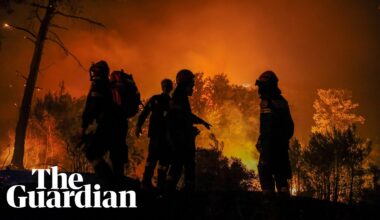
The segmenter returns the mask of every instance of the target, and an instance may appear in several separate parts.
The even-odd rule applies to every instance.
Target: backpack
[[[123,70],[119,71],[113,71],[110,76],[111,89],[112,93],[113,101],[117,109],[121,111],[121,112],[126,118],[130,118],[134,116],[138,113],[140,104],[142,104],[140,97],[140,93],[133,78],[131,74],[127,74]]]

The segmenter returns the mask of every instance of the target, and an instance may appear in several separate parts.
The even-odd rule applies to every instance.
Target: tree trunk
[[[337,202],[338,201],[339,193],[339,183],[340,181],[339,172],[336,172],[335,177],[334,187],[334,191],[333,202]]]
[[[337,158],[337,153],[335,148],[334,153],[334,189],[333,202],[337,202],[338,201],[339,191],[338,193],[339,189],[339,175],[341,174],[339,174]]]
[[[349,199],[349,204],[352,204],[353,200],[353,188],[354,178],[355,170],[354,172],[354,167],[351,167],[351,173],[350,184]]]
[[[327,200],[330,201],[331,201],[331,185],[330,174],[327,180]]]
[[[34,92],[42,56],[43,48],[46,37],[50,23],[54,15],[55,5],[56,0],[49,0],[49,4],[47,8],[43,19],[40,26],[36,41],[33,55],[27,80],[21,105],[19,112],[19,116],[16,128],[15,140],[14,151],[12,160],[11,165],[16,168],[20,169],[24,169],[24,165],[23,161],[24,157],[25,138],[30,114],[33,95]]]
[[[296,193],[297,197],[300,193],[300,172],[298,168],[297,173],[297,184],[296,188],[297,194]]]
[[[327,190],[326,185],[327,185],[326,182],[326,176],[323,177],[322,185],[323,199],[324,200],[328,199],[327,198],[327,193],[326,195]]]

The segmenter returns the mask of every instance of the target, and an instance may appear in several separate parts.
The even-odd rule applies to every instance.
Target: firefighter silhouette
[[[166,175],[169,163],[170,153],[170,148],[166,138],[166,117],[168,113],[170,100],[171,99],[170,94],[173,89],[173,82],[169,79],[164,79],[161,83],[162,93],[151,97],[145,106],[138,119],[136,127],[136,136],[139,137],[142,132],[142,126],[150,113],[148,136],[150,138],[148,154],[146,162],[144,174],[143,173],[142,188],[147,189],[152,188],[152,178],[158,162],[157,177],[157,187],[162,190],[166,179]]]
[[[261,101],[260,106],[260,133],[256,147],[260,154],[258,168],[260,183],[264,194],[271,194],[275,192],[275,186],[278,192],[285,195],[289,195],[289,188],[287,180],[291,178],[291,171],[288,153],[289,143],[290,138],[293,136],[294,126],[287,100],[281,95],[281,91],[278,87],[278,79],[274,72],[270,71],[263,72],[256,83]]]
[[[185,180],[185,190],[191,191],[194,189],[195,177],[195,137],[199,134],[199,130],[193,124],[201,124],[208,129],[212,126],[192,113],[189,98],[193,93],[195,75],[190,70],[184,69],[178,72],[176,78],[176,87],[173,93],[172,99],[170,103],[167,119],[167,137],[171,147],[172,151],[171,163],[169,167],[166,185],[166,190],[170,192],[175,191],[177,184],[184,168]]]
[[[128,127],[127,121],[114,105],[111,84],[109,78],[109,69],[108,64],[104,61],[99,61],[91,66],[90,73],[91,86],[88,94],[84,111],[82,117],[82,136],[85,137],[89,126],[91,124],[95,121],[97,126],[95,132],[87,140],[85,151],[86,157],[92,165],[96,174],[104,180],[108,184],[112,184],[118,182],[124,175],[124,163],[126,162],[127,148],[125,141]],[[104,160],[104,156],[107,152],[109,150],[112,167]]]

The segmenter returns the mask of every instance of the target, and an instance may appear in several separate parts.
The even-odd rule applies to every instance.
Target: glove
[[[210,129],[212,126],[212,125],[206,122],[203,123],[203,124],[209,131]]]

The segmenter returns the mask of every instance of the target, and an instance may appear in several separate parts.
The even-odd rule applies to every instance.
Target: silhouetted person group
[[[185,185],[184,190],[193,192],[195,184],[195,140],[200,131],[193,125],[200,124],[210,129],[211,125],[192,113],[189,96],[192,96],[195,83],[195,76],[190,70],[184,69],[176,74],[176,84],[172,96],[173,82],[169,79],[164,79],[161,83],[162,93],[152,96],[147,102],[138,118],[136,126],[136,136],[139,137],[142,133],[142,126],[150,113],[148,136],[150,138],[148,154],[142,181],[142,189],[153,189],[152,178],[158,163],[157,176],[157,188],[164,192],[174,192],[182,174],[184,174]],[[86,157],[91,162],[96,174],[110,184],[120,185],[124,176],[124,165],[128,160],[128,149],[126,143],[128,128],[128,119],[136,115],[140,101],[140,96],[133,80],[132,76],[121,71],[115,71],[110,75],[109,67],[104,60],[92,65],[90,69],[91,86],[83,115],[83,135],[85,136],[90,124],[95,121],[97,126],[94,133],[86,144]],[[294,127],[288,104],[278,87],[278,78],[271,70],[262,74],[256,82],[261,100],[260,107],[260,134],[257,144],[257,149],[260,153],[258,168],[261,187],[265,194],[275,193],[275,186],[279,193],[289,195],[288,181],[291,177],[291,172],[288,153],[289,141],[293,134]],[[110,156],[111,166],[103,158],[108,151]]]
[[[174,91],[167,118],[168,122],[167,130],[168,140],[172,148],[172,157],[171,166],[168,172],[167,183],[167,189],[170,191],[174,191],[180,178],[183,169],[184,169],[185,179],[185,190],[190,191],[194,190],[195,178],[195,137],[199,134],[199,130],[193,124],[203,124],[208,130],[212,126],[192,113],[192,112],[188,96],[192,96],[195,83],[194,79],[195,75],[190,71],[185,69],[178,72],[176,78],[177,85]]]
[[[148,134],[150,138],[149,149],[148,155],[142,182],[143,188],[151,188],[152,184],[151,180],[157,163],[159,161],[157,183],[157,187],[162,190],[164,189],[168,192],[174,192],[183,170],[185,174],[185,190],[191,191],[194,189],[195,175],[195,138],[199,131],[193,124],[203,124],[206,128],[211,129],[209,124],[192,113],[188,96],[192,96],[195,76],[190,70],[182,70],[177,73],[176,80],[177,85],[171,98],[170,93],[173,88],[173,84],[171,80],[165,79],[161,82],[162,90],[162,94],[151,97],[139,117],[136,129],[138,137],[141,132],[141,127],[150,112],[151,114]]]

